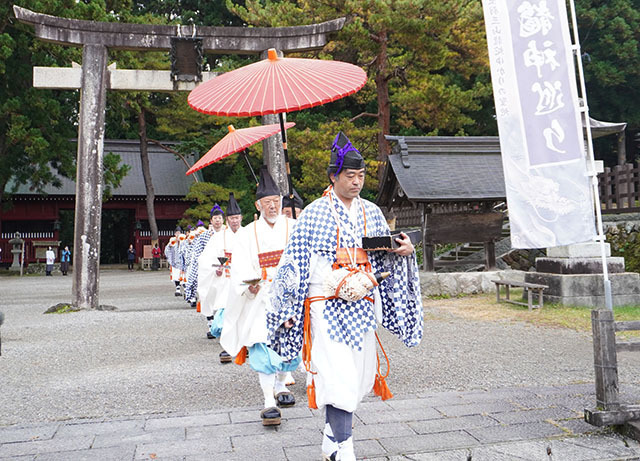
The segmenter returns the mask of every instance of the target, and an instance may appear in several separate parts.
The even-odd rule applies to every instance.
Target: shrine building
[[[11,264],[12,257],[9,242],[18,231],[25,242],[25,264],[44,260],[44,253],[49,245],[57,247],[57,262],[62,249],[67,245],[73,251],[73,231],[75,207],[76,185],[74,180],[57,175],[61,187],[47,185],[42,193],[32,191],[29,184],[21,185],[11,195],[11,202],[0,210],[0,267],[6,267]],[[144,245],[150,245],[151,241],[146,204],[146,191],[142,171],[138,140],[104,140],[104,154],[112,153],[121,156],[121,164],[130,165],[130,169],[117,188],[113,188],[109,199],[102,203],[101,264],[125,263],[128,244],[134,244],[137,257],[142,257]],[[185,211],[192,203],[184,199],[197,174],[186,176],[187,165],[175,155],[153,144],[148,144],[150,169],[155,195],[155,210],[160,245],[163,249]],[[187,155],[187,162],[194,164],[194,159]],[[11,192],[12,185],[8,184],[6,193]],[[75,142],[69,148],[76,149]]]

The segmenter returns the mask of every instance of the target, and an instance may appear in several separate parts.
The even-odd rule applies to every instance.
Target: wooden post
[[[607,411],[620,410],[620,405],[618,391],[618,376],[614,318],[612,310],[592,310],[591,314],[592,322],[594,357],[594,363],[596,394],[596,404],[597,408]]]
[[[424,256],[425,270],[429,272],[435,272],[435,259],[434,257],[435,249],[433,244],[426,244],[424,248]]]
[[[492,270],[496,268],[495,241],[489,241],[484,243],[485,257],[485,270]]]
[[[103,144],[105,124],[107,60],[109,55],[104,45],[91,44],[83,46],[82,83],[80,105],[77,161],[73,267],[73,306],[82,309],[94,309],[98,307],[99,270],[101,225],[103,164]]]

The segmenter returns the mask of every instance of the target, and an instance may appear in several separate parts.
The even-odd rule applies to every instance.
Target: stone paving
[[[640,444],[610,430],[593,428],[582,420],[582,410],[593,401],[593,384],[558,387],[517,388],[482,391],[425,393],[412,396],[397,396],[387,401],[369,399],[360,406],[354,421],[354,439],[358,458],[377,460],[462,460],[467,461],[536,460],[640,460]],[[324,420],[318,411],[309,410],[302,402],[292,408],[284,409],[282,426],[275,428],[264,428],[258,420],[259,407],[220,410],[205,412],[175,413],[107,419],[82,419],[0,427],[0,459],[25,460],[240,460],[321,460],[320,450],[321,432]]]
[[[60,277],[0,278],[0,301],[6,319],[3,327],[3,347],[0,364],[0,459],[18,460],[321,460],[320,445],[324,416],[306,407],[302,374],[292,389],[298,400],[297,406],[283,410],[283,422],[279,428],[265,428],[260,424],[254,377],[247,367],[214,367],[219,345],[203,338],[203,318],[173,296],[165,274],[104,273],[101,277],[101,301],[118,306],[118,311],[85,312],[51,316],[42,314],[48,306],[69,298],[70,280]],[[590,373],[584,374],[592,359],[587,337],[560,329],[524,328],[517,323],[469,322],[447,318],[428,322],[426,340],[414,351],[388,344],[396,378],[392,388],[397,396],[384,402],[370,396],[361,404],[354,418],[354,438],[358,458],[377,460],[499,461],[506,460],[640,460],[640,444],[608,429],[593,428],[582,420],[583,409],[594,407],[594,386]],[[640,394],[640,382],[636,379],[637,359],[621,357],[621,401],[637,404]],[[444,385],[457,387],[439,388],[433,374],[446,372],[452,376]],[[530,337],[539,337],[541,344],[528,342]],[[531,348],[537,355],[519,355]]]

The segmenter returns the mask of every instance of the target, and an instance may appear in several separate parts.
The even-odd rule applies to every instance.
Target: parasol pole
[[[296,213],[295,211],[293,189],[291,174],[287,147],[286,132],[284,124],[284,119],[283,114],[281,111],[278,115],[280,124],[282,141],[285,163],[287,175],[288,192],[290,200],[291,206],[292,218],[296,220]]]
[[[241,154],[246,162],[253,177],[256,184],[256,186],[259,182],[259,181],[250,163],[248,156],[248,150],[245,148],[242,152],[242,154]]]

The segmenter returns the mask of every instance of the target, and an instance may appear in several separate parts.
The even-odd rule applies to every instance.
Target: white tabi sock
[[[287,373],[285,372],[277,372],[275,376],[276,376],[275,387],[275,393],[277,394],[283,392],[289,392],[288,388],[286,387],[286,383]]]
[[[293,385],[295,384],[295,380],[293,377],[291,372],[286,372],[285,385],[290,386],[288,385]]]
[[[260,383],[263,393],[265,401],[265,408],[275,407],[276,403],[274,395],[274,386],[276,378],[276,374],[266,374],[258,372],[259,379]]]
[[[326,459],[330,459],[331,455],[336,452],[337,452],[338,448],[338,444],[334,437],[329,423],[326,423],[324,429],[323,433],[322,450],[323,457]]]
[[[353,439],[354,438],[350,437],[346,440],[338,444],[338,451],[336,459],[339,461],[356,461],[356,458],[353,443]]]

